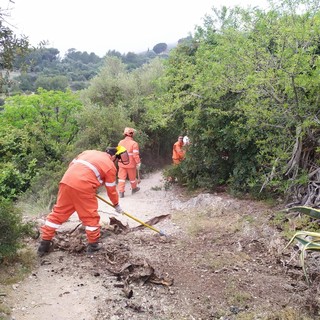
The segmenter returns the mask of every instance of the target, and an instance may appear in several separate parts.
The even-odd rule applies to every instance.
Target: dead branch
[[[294,169],[296,167],[299,165],[302,149],[302,140],[300,135],[301,133],[301,128],[299,125],[296,130],[296,141],[293,149],[291,158],[288,163],[285,175],[289,175]],[[296,174],[296,172],[293,177],[294,179]]]

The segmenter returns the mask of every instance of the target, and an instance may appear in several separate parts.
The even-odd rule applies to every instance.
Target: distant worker
[[[101,249],[102,245],[98,242],[100,237],[100,217],[98,213],[98,202],[96,196],[97,189],[104,184],[109,198],[114,206],[115,210],[119,213],[123,212],[119,204],[119,198],[116,187],[116,174],[117,170],[114,163],[118,158],[120,163],[129,163],[129,158],[128,153],[124,147],[120,146],[116,147],[108,147],[105,152],[94,150],[88,150],[83,152],[71,161],[68,168],[59,184],[59,188],[57,201],[51,212],[47,217],[45,223],[41,228],[42,235],[40,245],[38,249],[38,255],[42,256],[50,251],[53,238],[57,229],[76,211],[82,223],[85,227],[88,243],[87,252],[92,253]]]
[[[139,151],[139,146],[137,142],[133,138],[136,130],[132,128],[126,127],[123,134],[124,134],[125,138],[119,142],[119,145],[124,147],[128,151],[129,159],[129,164],[119,163],[118,178],[118,185],[119,197],[122,198],[124,197],[125,189],[125,183],[128,176],[128,180],[129,179],[132,191],[132,195],[137,192],[141,189],[137,186],[138,182],[136,178],[137,170],[139,171],[141,166],[141,161]]]
[[[172,155],[173,163],[177,165],[178,164],[180,164],[183,159],[184,161],[185,155],[185,151],[183,147],[184,147],[183,141],[183,137],[181,134],[178,138],[178,140],[173,146],[173,153]]]

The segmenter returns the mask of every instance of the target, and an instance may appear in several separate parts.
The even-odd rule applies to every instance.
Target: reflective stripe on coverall
[[[177,141],[173,146],[173,153],[172,157],[174,165],[175,164],[179,164],[183,159],[184,161],[185,155],[185,150],[183,148],[183,142]]]
[[[51,240],[54,236],[56,229],[60,227],[62,223],[68,220],[71,215],[76,211],[79,217],[86,229],[86,233],[89,243],[97,242],[100,236],[100,224],[99,226],[100,217],[98,213],[98,202],[96,196],[96,191],[104,182],[108,196],[114,206],[118,204],[118,194],[116,188],[116,168],[108,153],[94,150],[83,151],[76,159],[71,162],[59,185],[59,189],[57,201],[52,211],[48,216],[46,220],[45,225],[41,228],[43,240]]]
[[[137,142],[133,140],[133,138],[129,136],[127,136],[122,140],[120,141],[118,145],[120,145],[126,148],[129,156],[129,160],[130,160],[129,164],[125,165],[120,162],[118,164],[119,168],[118,173],[118,191],[120,192],[124,192],[125,190],[125,182],[128,175],[132,190],[133,188],[134,190],[137,186],[136,173],[136,166],[140,163],[139,146]]]

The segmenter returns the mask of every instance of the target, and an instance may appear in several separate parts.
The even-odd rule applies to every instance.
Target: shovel
[[[166,235],[163,231],[159,230],[152,226],[147,224],[135,217],[125,212],[123,212],[123,214],[139,223],[144,226],[149,228],[154,231],[159,233],[162,236],[166,236]],[[110,206],[114,208],[113,204],[108,201],[102,197],[98,195],[96,195],[96,197]]]

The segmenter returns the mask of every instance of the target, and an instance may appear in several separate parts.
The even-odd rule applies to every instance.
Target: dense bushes
[[[14,207],[13,203],[7,200],[1,199],[0,202],[0,264],[9,259],[15,256],[18,249],[22,247],[22,244],[21,240],[27,235],[32,235],[32,225],[28,223],[24,223],[22,220],[22,215],[21,211]]]
[[[265,192],[272,196],[281,196],[294,203],[318,207],[320,203],[319,137],[320,139],[319,105],[318,101],[320,82],[318,74],[319,70],[320,13],[317,9],[316,1],[310,0],[304,2],[303,11],[299,1],[284,0],[273,4],[269,11],[262,11],[256,8],[246,10],[239,8],[215,10],[215,17],[206,17],[204,26],[199,28],[192,43],[180,46],[170,54],[163,83],[166,88],[166,93],[161,95],[158,105],[165,113],[169,124],[174,123],[188,129],[192,143],[184,170],[184,179],[188,185],[215,189],[218,184],[228,184],[233,191],[256,194]]]

